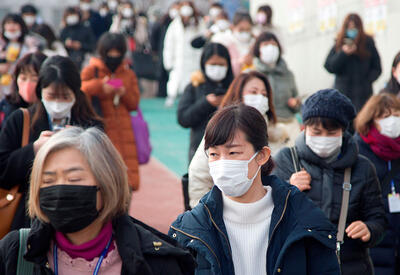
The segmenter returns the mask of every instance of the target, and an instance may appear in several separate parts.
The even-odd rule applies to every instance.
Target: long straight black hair
[[[209,79],[205,73],[205,64],[211,57],[215,55],[219,56],[223,58],[227,61],[228,66],[228,70],[226,75],[222,82],[223,87],[228,88],[234,78],[232,69],[231,60],[229,52],[227,48],[221,44],[217,43],[208,43],[204,48],[202,53],[200,62],[201,64],[201,69],[204,75],[208,82],[214,82],[210,79]]]

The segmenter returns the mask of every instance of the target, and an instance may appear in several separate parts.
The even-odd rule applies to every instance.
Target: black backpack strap
[[[295,146],[291,147],[289,147],[294,168],[296,173],[300,171],[302,169],[298,156],[297,151]]]
[[[27,245],[27,241],[30,230],[30,228],[22,228],[20,229],[19,230],[19,249],[18,253],[17,270],[17,275],[29,275],[33,274],[34,264],[34,263],[26,261],[23,256],[25,253]]]

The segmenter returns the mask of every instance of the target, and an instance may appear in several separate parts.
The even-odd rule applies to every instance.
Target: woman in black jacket
[[[336,42],[329,54],[325,62],[325,67],[330,73],[335,74],[335,82],[334,87],[345,95],[350,98],[355,107],[357,112],[361,109],[364,104],[373,93],[372,84],[381,74],[381,69],[380,58],[376,48],[372,37],[367,35],[364,31],[362,21],[359,15],[353,13],[348,15],[344,21],[342,28],[337,37]]]
[[[345,168],[351,168],[351,175],[350,180],[351,188],[343,243],[340,252],[342,275],[352,275],[356,274],[373,275],[373,269],[368,249],[376,245],[382,239],[386,224],[385,213],[379,184],[373,164],[367,159],[359,154],[356,142],[346,129],[355,116],[355,110],[349,99],[336,90],[321,90],[308,98],[302,107],[302,114],[305,125],[305,131],[297,138],[295,146],[298,158],[292,156],[290,148],[285,148],[278,152],[274,160],[276,167],[273,173],[282,179],[296,186],[308,196],[321,209],[334,225],[338,226],[341,208]],[[296,162],[300,165],[294,168]]]
[[[52,136],[54,132],[63,128],[67,125],[78,125],[82,127],[89,127],[94,126],[103,127],[101,120],[96,116],[91,106],[86,97],[80,89],[81,81],[79,73],[75,65],[69,58],[59,56],[55,56],[46,60],[40,71],[38,83],[36,87],[36,95],[39,100],[39,102],[28,108],[30,116],[30,123],[29,144],[21,148],[22,133],[23,125],[23,112],[17,109],[6,121],[0,134],[0,180],[1,188],[10,189],[19,184],[20,186],[19,190],[23,195],[12,224],[11,230],[29,226],[29,220],[25,215],[25,198],[28,188],[29,177],[33,160],[40,147]]]
[[[95,47],[96,39],[90,27],[85,26],[81,21],[81,15],[79,9],[72,7],[70,7],[65,10],[63,18],[63,23],[65,27],[61,30],[60,37],[61,42],[63,42],[66,49],[70,57],[78,67],[80,69],[85,58],[85,54],[93,51]]]
[[[184,93],[181,98],[178,107],[178,121],[181,126],[187,128],[191,128],[190,138],[189,161],[190,162],[202,139],[208,121],[221,102],[224,95],[233,79],[233,74],[228,50],[222,44],[214,43],[210,43],[205,46],[201,58],[201,72],[192,73],[191,82],[185,89]]]
[[[384,238],[378,245],[370,250],[375,270],[375,274],[384,275],[389,275],[400,274],[400,210],[393,207],[392,200],[399,201],[398,196],[394,195],[400,193],[400,100],[391,94],[381,93],[370,98],[355,119],[355,128],[357,132],[355,139],[359,147],[360,153],[371,161],[375,166],[380,184],[384,201],[385,210],[389,225]]]
[[[175,241],[165,235],[134,219],[127,214],[130,202],[130,195],[126,167],[120,155],[107,136],[100,129],[92,128],[84,130],[78,127],[70,127],[52,136],[35,157],[30,184],[28,205],[30,217],[34,220],[26,242],[23,242],[18,231],[13,231],[0,241],[0,275],[16,274],[19,248],[23,249],[25,260],[32,264],[31,273],[26,270],[24,274],[97,274],[149,275],[166,274],[193,274],[195,263],[190,253],[177,246]]]
[[[395,57],[392,64],[391,72],[391,76],[389,81],[386,86],[381,92],[384,92],[396,95],[398,97],[400,97],[400,52],[398,52]]]

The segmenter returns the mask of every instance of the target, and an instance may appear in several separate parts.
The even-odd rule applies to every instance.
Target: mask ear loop
[[[258,174],[262,166],[257,164],[258,166],[258,168],[254,176],[250,179],[252,183]],[[248,164],[257,156],[260,151],[257,151],[249,160],[247,164]]]

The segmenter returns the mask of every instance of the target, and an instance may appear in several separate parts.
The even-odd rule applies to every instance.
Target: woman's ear
[[[264,146],[259,152],[256,158],[257,164],[260,166],[264,165],[270,159],[271,155],[271,150],[268,146]]]

